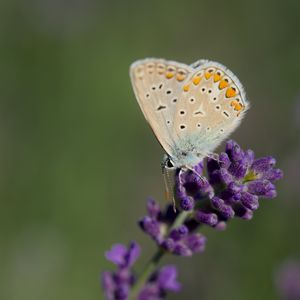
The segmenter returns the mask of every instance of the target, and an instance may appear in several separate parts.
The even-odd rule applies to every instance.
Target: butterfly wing
[[[175,147],[174,156],[173,160],[177,166],[187,165],[192,166],[211,153],[239,124],[249,106],[242,86],[236,76],[224,66],[215,62],[201,60],[191,65],[196,69],[183,86],[179,101],[173,116],[174,123],[172,136],[175,137],[174,143]]]
[[[173,135],[173,119],[176,114],[179,98],[182,93],[182,89],[192,72],[194,71],[192,67],[172,61],[168,61],[161,59],[146,59],[137,61],[130,66],[130,77],[137,100],[144,115],[151,127],[158,140],[164,149],[170,156],[174,156],[174,152],[175,138],[179,138],[174,136]]]

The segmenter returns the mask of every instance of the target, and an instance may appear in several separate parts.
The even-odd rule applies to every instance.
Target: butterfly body
[[[137,61],[130,66],[130,75],[135,94],[142,111],[158,140],[168,155],[173,166],[177,168],[192,167],[211,154],[218,145],[238,126],[249,106],[242,86],[236,76],[224,66],[218,63],[206,60],[200,60],[190,65],[159,59],[152,58]]]

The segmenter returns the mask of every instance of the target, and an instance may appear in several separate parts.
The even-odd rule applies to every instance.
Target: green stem
[[[132,289],[131,294],[129,299],[134,300],[136,300],[137,296],[149,278],[153,273],[155,271],[158,264],[165,253],[167,253],[164,249],[160,248],[159,248],[145,267],[143,271],[134,285]],[[172,225],[169,230],[169,232],[175,228],[183,224],[188,216],[190,215],[190,212],[184,211],[182,211],[177,217]]]

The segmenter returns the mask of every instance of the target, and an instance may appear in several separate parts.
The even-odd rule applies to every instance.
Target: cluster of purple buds
[[[168,206],[165,212],[161,211],[159,205],[152,199],[148,200],[147,207],[148,215],[142,218],[139,223],[144,232],[151,236],[159,246],[174,254],[185,256],[190,256],[195,252],[201,252],[204,250],[206,238],[202,235],[194,232],[200,224],[205,224],[219,230],[224,230],[228,221],[234,217],[239,217],[248,220],[253,217],[253,212],[259,208],[259,198],[275,198],[276,192],[274,182],[282,177],[282,170],[274,168],[275,163],[275,159],[269,156],[255,159],[253,150],[244,150],[235,142],[231,140],[226,143],[226,150],[219,155],[218,158],[208,158],[206,170],[208,180],[204,176],[204,166],[202,161],[191,170],[184,171],[179,169],[176,176],[175,195],[176,206],[181,210],[190,212],[190,216],[183,225],[168,232],[169,225],[173,222],[177,215],[172,209],[172,205]]]
[[[158,253],[169,253],[182,256],[191,256],[195,253],[203,252],[205,248],[206,238],[196,230],[203,224],[219,230],[224,230],[229,220],[236,216],[249,221],[253,216],[253,212],[259,208],[259,198],[273,198],[277,195],[274,182],[282,178],[282,170],[274,168],[275,159],[270,156],[256,159],[252,150],[243,151],[236,142],[231,140],[226,143],[226,150],[217,157],[208,158],[206,169],[202,161],[191,170],[178,170],[176,174],[174,190],[176,209],[170,203],[163,211],[153,199],[147,200],[147,215],[140,219],[139,224],[143,231],[153,239],[158,246]],[[102,276],[102,285],[107,300],[122,300],[131,299],[133,294],[136,300],[160,300],[165,298],[167,291],[179,292],[180,285],[177,281],[177,272],[175,266],[166,266],[149,274],[141,288],[131,268],[140,254],[140,247],[133,241],[128,248],[120,244],[114,245],[111,250],[106,253],[106,258],[117,266],[117,270],[113,272],[104,272]],[[137,294],[132,291],[139,287]]]
[[[171,225],[178,215],[178,212],[175,212],[172,205],[168,205],[165,211],[161,210],[157,202],[150,198],[147,202],[147,209],[148,215],[142,218],[139,222],[140,226],[144,232],[151,236],[153,240],[155,240],[157,244],[165,250],[176,255],[185,256],[190,256],[196,252],[204,252],[206,241],[206,237],[199,233],[194,233],[194,226],[193,222],[188,222],[179,226],[169,230]]]
[[[107,300],[124,300],[128,299],[132,288],[135,282],[135,277],[132,268],[140,253],[140,248],[138,244],[132,241],[128,248],[124,245],[120,244],[115,244],[110,251],[107,251],[105,255],[106,259],[112,262],[117,266],[117,270],[114,272],[104,272],[102,275],[102,286]],[[181,288],[180,284],[177,280],[177,271],[175,266],[168,265],[153,273],[137,296],[137,300],[158,300],[163,299],[168,291],[178,292]]]

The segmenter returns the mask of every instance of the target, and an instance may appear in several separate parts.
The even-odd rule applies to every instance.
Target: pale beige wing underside
[[[193,69],[186,65],[161,59],[145,59],[133,63],[130,68],[130,75],[135,94],[141,109],[146,119],[149,123],[157,138],[162,146],[169,155],[172,155],[172,148],[174,145],[176,137],[172,135],[173,129],[173,119],[182,89],[182,88]]]
[[[145,59],[134,63],[130,69],[132,83],[137,99],[146,119],[149,123],[159,141],[165,150],[173,159],[177,165],[192,164],[208,154],[237,127],[249,105],[245,98],[243,87],[233,73],[224,66],[215,62],[201,60],[189,66],[175,62],[158,59]],[[192,154],[193,157],[186,158],[187,154]]]
[[[173,127],[173,136],[178,136],[180,140],[176,142],[182,150],[184,147],[184,142],[188,143],[190,138],[194,138],[192,142],[195,149],[200,154],[206,155],[211,151],[227,136],[238,126],[245,112],[249,105],[245,98],[245,95],[242,86],[237,78],[228,70],[222,65],[215,62],[211,62],[207,61],[196,68],[186,84],[182,88],[182,92],[178,104],[176,114],[173,118],[174,122]]]

